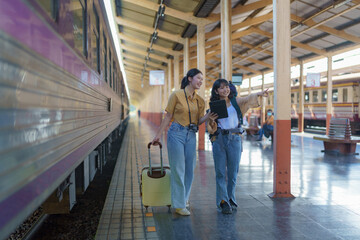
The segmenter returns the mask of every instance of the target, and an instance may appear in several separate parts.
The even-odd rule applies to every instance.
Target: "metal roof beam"
[[[127,20],[121,17],[116,17],[115,19],[117,24],[121,25],[141,31],[149,34],[153,34],[154,33],[154,29],[151,27],[145,26],[136,22]],[[157,36],[162,38],[167,39],[171,41],[176,42],[183,44],[185,43],[185,40],[179,35],[177,35],[165,32],[166,31],[157,30],[158,35]]]
[[[232,9],[232,16],[234,16],[248,12],[253,11],[258,9],[263,8],[269,5],[272,5],[272,0],[259,0],[259,1],[245,5],[239,5]],[[216,21],[220,21],[220,14],[210,14],[210,16],[206,19],[208,19],[215,22]]]
[[[143,57],[147,56],[147,51],[143,51],[132,47],[129,47],[123,44],[121,44],[121,48],[127,51],[136,53],[145,56]],[[151,58],[167,63],[168,59],[164,57],[159,56],[152,54],[151,53],[150,58]]]
[[[125,59],[129,59],[139,62],[145,61],[145,58],[141,58],[134,56],[132,56],[128,54],[122,54],[123,58]],[[148,61],[147,64],[147,66],[151,66],[152,67],[162,69],[166,69],[166,66]]]
[[[349,34],[344,31],[322,25],[321,26],[317,26],[316,29],[330,34],[341,38],[347,40],[351,41],[355,43],[360,43],[360,38],[356,36]],[[300,22],[304,21],[305,19],[295,15],[296,14],[291,14],[291,20],[292,20],[299,23]],[[306,20],[303,24],[309,27],[311,27],[318,23],[316,23],[316,22],[310,19],[308,20]]]
[[[146,41],[140,40],[136,38],[123,34],[124,33],[120,33],[118,34],[120,39],[128,41],[145,47],[149,47],[150,45],[150,43]],[[172,48],[166,48],[156,44],[153,44],[152,47],[155,50],[160,51],[167,54],[174,56],[176,55],[180,55],[183,53],[176,51],[172,50]]]
[[[201,24],[209,24],[214,22],[206,18],[200,18],[193,16],[193,12],[184,12],[176,10],[177,9],[170,8],[166,6],[165,11],[165,15],[168,15],[173,17],[179,19],[183,20],[189,23],[198,25]],[[137,1],[131,0],[121,0],[127,2],[128,2],[132,4],[152,10],[157,12],[159,8],[160,5],[151,1],[145,0],[135,0]]]

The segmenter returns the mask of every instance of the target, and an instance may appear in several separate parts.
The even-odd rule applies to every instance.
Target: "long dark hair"
[[[183,89],[190,83],[188,79],[188,77],[193,77],[200,73],[202,73],[199,69],[195,68],[192,69],[191,69],[187,72],[186,76],[182,79],[181,85],[181,89]]]
[[[213,101],[220,100],[220,98],[219,94],[214,91],[217,91],[221,86],[222,85],[229,86],[229,82],[227,80],[223,79],[217,79],[213,84],[211,94],[210,101]],[[229,99],[233,97],[233,94],[231,90],[230,93],[228,97]]]

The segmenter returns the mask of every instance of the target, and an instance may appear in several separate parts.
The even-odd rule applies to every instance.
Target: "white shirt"
[[[238,126],[238,119],[236,109],[235,109],[232,104],[231,106],[227,108],[228,116],[227,118],[218,119],[218,126],[222,129],[230,129],[237,128]]]

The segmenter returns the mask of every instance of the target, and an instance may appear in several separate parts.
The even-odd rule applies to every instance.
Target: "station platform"
[[[206,138],[206,151],[198,151],[196,171],[190,199],[190,216],[180,216],[171,211],[166,207],[149,207],[147,212],[142,205],[140,194],[140,173],[142,168],[148,164],[147,143],[151,141],[156,131],[157,127],[145,120],[133,117],[129,123],[118,158],[95,239],[251,239],[353,239],[360,239],[360,156],[343,157],[322,154],[323,143],[312,138],[313,134],[305,134],[293,133],[291,147],[291,193],[296,197],[292,199],[272,199],[267,196],[273,191],[273,149],[271,141],[267,139],[260,142],[244,138],[242,155],[238,177],[236,194],[239,206],[238,210],[229,215],[224,215],[217,210],[215,202],[215,174],[210,142]],[[154,162],[159,161],[159,150],[153,147],[152,153]],[[164,145],[163,154],[165,163],[167,163],[167,151]],[[359,146],[356,152],[360,152]]]

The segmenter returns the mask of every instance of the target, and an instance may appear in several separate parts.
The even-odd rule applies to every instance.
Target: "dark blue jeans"
[[[213,148],[213,157],[215,165],[216,181],[216,203],[218,207],[220,205],[221,199],[229,203],[230,199],[236,204],[235,194],[235,190],[237,177],[241,155],[242,149],[242,139],[240,135],[235,135],[229,134],[223,135],[220,133],[212,144]]]
[[[273,125],[263,125],[263,126],[259,131],[259,139],[262,139],[263,135],[265,135],[265,137],[269,138],[271,132],[273,132]]]

